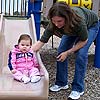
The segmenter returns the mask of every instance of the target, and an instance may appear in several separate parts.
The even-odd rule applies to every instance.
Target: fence
[[[0,13],[3,13],[5,17],[6,16],[22,16],[20,17],[24,16],[27,16],[28,8],[28,0],[0,0]]]

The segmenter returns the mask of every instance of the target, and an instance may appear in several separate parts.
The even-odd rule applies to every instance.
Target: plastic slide
[[[40,71],[43,73],[42,78],[39,82],[33,84],[33,83],[24,84],[24,83],[14,80],[9,69],[7,65],[8,55],[9,52],[12,48],[17,42],[18,38],[19,38],[20,34],[26,33],[30,35],[32,38],[34,44],[37,40],[36,39],[36,33],[34,21],[34,15],[31,15],[31,18],[22,20],[12,19],[6,19],[1,13],[0,18],[0,100],[47,100],[48,98],[48,92],[49,80],[48,73],[46,69],[41,60],[40,55],[41,54],[37,53],[37,58],[39,62],[40,66]]]

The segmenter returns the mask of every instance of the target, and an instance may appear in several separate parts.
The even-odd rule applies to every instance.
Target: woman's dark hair
[[[32,45],[32,41],[31,37],[27,34],[23,34],[19,37],[18,44],[19,44],[21,40],[30,40],[30,45]]]
[[[48,19],[51,20],[51,22],[55,28],[55,25],[52,23],[52,19],[54,16],[57,16],[65,18],[65,22],[64,31],[67,32],[71,32],[74,26],[77,25],[79,25],[77,24],[81,21],[81,17],[72,9],[71,8],[68,4],[62,1],[61,1],[54,3],[54,4],[50,9],[48,15]]]

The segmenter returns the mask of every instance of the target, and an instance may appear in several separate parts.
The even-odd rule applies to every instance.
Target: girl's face
[[[28,52],[30,49],[31,45],[30,44],[30,40],[21,40],[18,46],[19,46],[20,51],[26,53],[24,52]]]
[[[52,17],[52,22],[56,27],[61,28],[65,25],[65,18],[57,16],[53,16],[55,17]]]

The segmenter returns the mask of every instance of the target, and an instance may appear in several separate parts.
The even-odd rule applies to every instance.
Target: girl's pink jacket
[[[16,69],[17,70],[21,70],[19,71],[24,70],[29,70],[33,68],[34,67],[40,68],[39,67],[39,65],[36,57],[34,52],[30,49],[30,51],[25,53],[21,52],[16,44],[14,48],[9,54],[8,65],[8,66],[10,69],[11,70]]]

